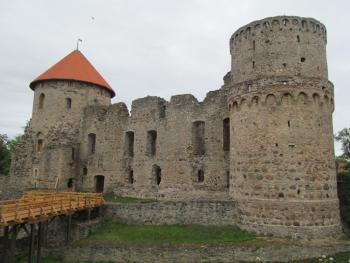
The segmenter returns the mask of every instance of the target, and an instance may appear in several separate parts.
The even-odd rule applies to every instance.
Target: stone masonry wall
[[[152,224],[156,225],[161,224],[190,224],[213,225],[235,225],[238,217],[238,213],[235,202],[229,201],[178,201],[174,202],[170,201],[157,201],[159,202],[141,203],[117,204],[108,204],[105,209],[104,214],[104,220],[115,221],[130,224]]]

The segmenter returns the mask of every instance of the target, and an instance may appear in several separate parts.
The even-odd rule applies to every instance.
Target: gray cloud
[[[338,1],[302,0],[288,1],[272,0],[268,1],[196,0],[156,0],[104,1],[90,0],[70,1],[66,0],[54,1],[41,0],[23,1],[16,0],[8,1],[1,0],[0,5],[0,70],[1,74],[0,83],[1,94],[0,99],[0,132],[13,136],[21,132],[22,128],[30,117],[33,97],[28,85],[31,80],[74,49],[78,38],[83,38],[81,50],[95,66],[116,91],[117,97],[112,102],[123,101],[130,105],[132,100],[147,95],[156,95],[169,99],[172,94],[191,93],[202,100],[208,91],[219,88],[222,83],[222,77],[230,69],[230,60],[228,42],[232,33],[241,26],[254,20],[277,15],[293,15],[313,17],[324,23],[328,31],[328,52],[329,78],[335,85],[336,109],[334,115],[334,132],[349,125],[350,105],[348,101],[350,91],[346,88],[347,78],[350,74],[349,48],[350,38],[348,12],[350,8],[350,1]],[[339,144],[336,150],[339,154]]]

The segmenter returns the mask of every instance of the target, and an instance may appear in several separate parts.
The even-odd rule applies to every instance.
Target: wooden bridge
[[[78,211],[86,210],[90,216],[90,211],[105,204],[105,202],[101,193],[60,192],[45,190],[37,190],[35,191],[25,192],[20,199],[12,200],[0,201],[0,229],[3,228],[3,252],[1,262],[14,262],[14,253],[16,240],[19,230],[23,229],[29,235],[29,247],[28,262],[33,262],[33,254],[36,244],[37,248],[37,253],[36,262],[40,262],[40,254],[43,232],[43,224],[47,224],[57,216],[66,218],[67,226],[66,238],[69,242],[71,219],[71,215]],[[30,232],[25,226],[30,224]],[[35,232],[37,228],[37,235]]]

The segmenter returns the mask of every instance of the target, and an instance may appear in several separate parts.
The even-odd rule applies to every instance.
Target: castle
[[[341,231],[335,169],[332,121],[332,113],[334,109],[333,84],[328,80],[326,53],[327,34],[325,26],[315,19],[290,16],[278,16],[253,22],[238,29],[230,38],[231,70],[225,75],[223,86],[218,90],[210,91],[201,103],[190,94],[172,96],[170,102],[158,97],[145,97],[133,101],[130,113],[124,103],[111,104],[111,98],[115,96],[115,92],[83,55],[79,50],[74,51],[30,83],[30,87],[34,92],[32,117],[14,157],[11,169],[11,179],[18,189],[39,187],[84,191],[113,192],[118,195],[169,200],[229,200],[236,202],[239,212],[237,225],[246,230],[282,236],[298,235],[312,237],[338,236]]]

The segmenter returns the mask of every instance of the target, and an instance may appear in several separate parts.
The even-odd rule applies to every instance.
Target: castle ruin
[[[231,70],[225,75],[223,86],[218,90],[210,91],[201,103],[191,94],[171,96],[170,101],[151,96],[134,100],[130,112],[124,103],[110,104],[115,92],[79,51],[74,51],[30,83],[34,96],[32,117],[14,157],[10,178],[17,191],[29,188],[49,188],[104,192],[113,192],[117,195],[168,200],[229,200],[236,203],[239,211],[236,224],[242,228],[260,233],[287,236],[327,237],[340,235],[341,231],[335,169],[332,118],[334,107],[333,85],[328,79],[326,53],[327,34],[325,26],[315,19],[289,16],[278,16],[253,22],[238,29],[230,38]]]

